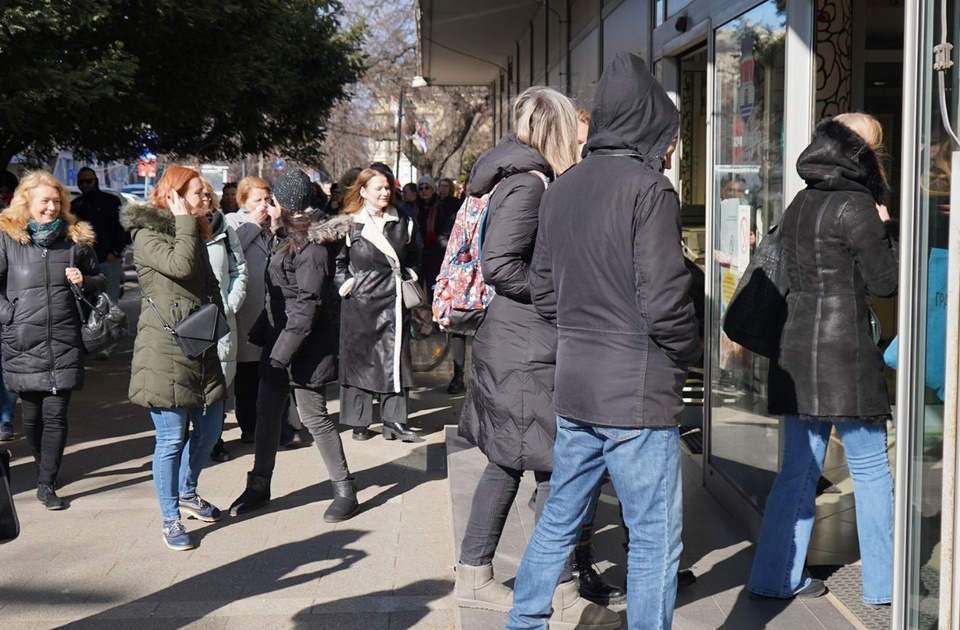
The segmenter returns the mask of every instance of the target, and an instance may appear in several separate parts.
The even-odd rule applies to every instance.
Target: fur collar
[[[345,238],[354,222],[352,215],[335,215],[324,221],[311,224],[308,230],[308,241],[321,244],[328,244],[336,242]]]
[[[175,216],[170,212],[159,208],[149,203],[128,203],[121,209],[120,221],[123,228],[131,232],[141,229],[150,229],[171,236],[176,236]]]
[[[29,214],[25,211],[15,212],[12,208],[7,208],[0,215],[0,230],[16,242],[26,245],[33,241],[28,228]],[[68,226],[66,239],[78,245],[93,247],[96,239],[95,230],[86,222],[80,221],[67,209],[61,209],[61,216]]]
[[[830,118],[826,118],[818,124],[811,144],[803,151],[797,163],[797,171],[809,187],[821,190],[853,190],[869,193],[877,203],[882,203],[889,191],[887,184],[883,176],[879,158],[860,136],[846,126]]]

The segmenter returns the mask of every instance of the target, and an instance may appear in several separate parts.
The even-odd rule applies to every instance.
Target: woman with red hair
[[[203,186],[198,172],[179,166],[169,166],[153,191],[152,204],[129,204],[122,210],[121,223],[131,233],[134,247],[134,261],[143,296],[133,357],[129,396],[132,403],[149,408],[156,430],[153,474],[163,519],[162,534],[167,547],[177,550],[193,549],[193,545],[181,522],[181,514],[209,522],[219,520],[221,511],[197,495],[198,477],[219,436],[226,388],[215,344],[198,358],[187,357],[162,322],[174,326],[202,305],[213,301],[222,310],[220,290],[209,260],[205,243],[211,236],[211,227],[203,211]]]

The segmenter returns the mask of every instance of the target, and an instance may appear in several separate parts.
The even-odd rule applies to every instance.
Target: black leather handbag
[[[10,452],[6,450],[0,450],[0,543],[8,542],[18,537],[20,532],[20,525],[14,503],[10,482]]]
[[[757,247],[727,307],[722,324],[723,330],[732,341],[758,354],[771,358],[779,355],[780,339],[786,321],[787,307],[788,279],[786,265],[781,255],[781,238],[777,226],[773,226]]]
[[[88,354],[93,354],[110,347],[129,336],[129,332],[126,313],[121,309],[103,292],[95,293],[91,299],[87,299],[76,285],[70,284],[77,302],[81,320],[81,334],[84,347]]]
[[[82,342],[87,353],[92,354],[111,347],[130,335],[126,313],[115,304],[105,292],[97,292],[88,298],[78,286],[69,282],[72,291],[76,300],[80,317]],[[75,267],[74,260],[74,251],[71,250],[71,267]]]
[[[164,329],[171,333],[179,346],[186,356],[192,358],[198,358],[218,342],[220,338],[230,332],[229,324],[219,307],[212,302],[202,305],[178,323],[172,327],[165,321],[151,298],[144,293],[144,297]]]

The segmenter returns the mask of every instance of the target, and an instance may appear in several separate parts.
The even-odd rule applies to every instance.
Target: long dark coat
[[[284,237],[277,242],[267,266],[265,312],[267,324],[264,330],[265,343],[260,366],[261,378],[302,388],[317,389],[337,378],[338,337],[328,298],[334,272],[334,253],[329,250],[332,245],[345,237],[351,223],[349,216],[337,216],[330,220],[303,226],[286,226],[282,233]],[[280,368],[270,362],[284,366]]]
[[[100,270],[94,250],[94,232],[88,223],[80,222],[69,212],[63,210],[61,215],[68,225],[67,233],[45,249],[35,245],[28,230],[29,214],[10,208],[0,214],[0,284],[0,315],[2,346],[3,377],[6,388],[14,392],[71,390],[82,388],[84,380],[84,351],[80,330],[80,319],[76,301],[65,274],[66,267],[75,266],[84,274],[83,291],[89,293],[106,289],[106,280]]]
[[[551,177],[552,172],[544,157],[531,147],[521,143],[510,133],[498,145],[481,156],[471,172],[470,191],[478,196],[487,193],[500,181],[506,178],[490,199],[481,251],[483,279],[495,288],[496,294],[475,337],[473,348],[473,368],[459,422],[459,433],[482,451],[491,462],[514,469],[552,471],[556,418],[553,399],[557,343],[557,332],[554,324],[538,315],[531,302],[530,265],[536,239],[540,201],[545,189],[543,179],[526,171],[537,170]]]
[[[121,224],[133,235],[134,261],[142,292],[151,298],[166,322],[172,327],[202,305],[212,301],[223,309],[219,286],[209,261],[207,249],[200,237],[196,217],[178,216],[149,204],[126,204],[121,213]],[[195,408],[208,406],[224,399],[226,395],[225,381],[215,344],[199,358],[187,357],[176,342],[172,334],[165,329],[147,302],[142,299],[132,363],[129,397],[133,404],[150,408]]]
[[[409,312],[403,305],[399,279],[393,271],[391,259],[402,268],[404,279],[415,277],[419,270],[420,248],[414,236],[413,220],[390,206],[384,213],[385,224],[381,232],[364,208],[351,216],[352,223],[344,243],[337,256],[335,282],[341,294],[340,384],[380,393],[399,393],[413,385],[409,344]]]
[[[898,283],[898,238],[894,222],[882,223],[875,208],[887,192],[876,155],[856,133],[840,123],[828,118],[818,125],[812,142],[801,155],[796,168],[807,184],[785,211],[780,227],[789,276],[788,317],[781,339],[780,357],[771,362],[769,413],[824,417],[853,417],[880,421],[891,415],[881,352],[871,339],[869,321],[871,302],[868,292],[884,297],[896,294]]]

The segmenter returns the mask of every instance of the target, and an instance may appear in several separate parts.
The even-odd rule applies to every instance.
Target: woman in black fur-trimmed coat
[[[812,141],[799,158],[796,168],[807,184],[786,210],[780,224],[782,249],[789,276],[788,310],[779,353],[771,362],[769,386],[769,411],[785,416],[782,465],[767,502],[761,534],[748,589],[758,595],[777,598],[820,595],[825,589],[823,583],[804,574],[804,563],[814,519],[814,499],[831,431],[835,429],[843,441],[854,486],[863,578],[863,600],[870,604],[889,604],[892,594],[893,488],[888,462],[886,421],[891,417],[881,352],[871,337],[869,292],[884,297],[896,294],[898,279],[897,227],[882,204],[887,192],[886,178],[877,153],[882,150],[882,130],[876,119],[864,114],[843,114],[819,123]]]
[[[336,423],[327,412],[326,385],[337,378],[338,337],[329,299],[332,289],[334,258],[331,246],[344,238],[352,222],[351,217],[339,216],[329,219],[308,207],[311,190],[309,177],[298,169],[284,171],[274,184],[274,198],[281,209],[265,277],[265,308],[255,329],[263,338],[250,341],[264,343],[259,367],[258,420],[255,436],[255,457],[252,471],[248,473],[246,490],[230,507],[233,515],[251,511],[269,502],[271,480],[275,465],[286,401],[292,389],[301,420],[313,437],[330,477],[334,498],[323,517],[325,522],[340,522],[353,516],[358,510],[355,482],[350,475]]]
[[[50,173],[34,172],[24,177],[14,194],[10,207],[0,214],[0,319],[2,326],[3,377],[7,389],[19,393],[22,401],[24,432],[36,463],[38,475],[37,499],[48,509],[57,510],[65,506],[54,490],[67,438],[67,411],[72,391],[83,387],[85,353],[82,343],[79,314],[71,283],[88,293],[106,289],[106,283],[93,250],[95,235],[89,224],[78,221],[69,208],[69,193]]]

